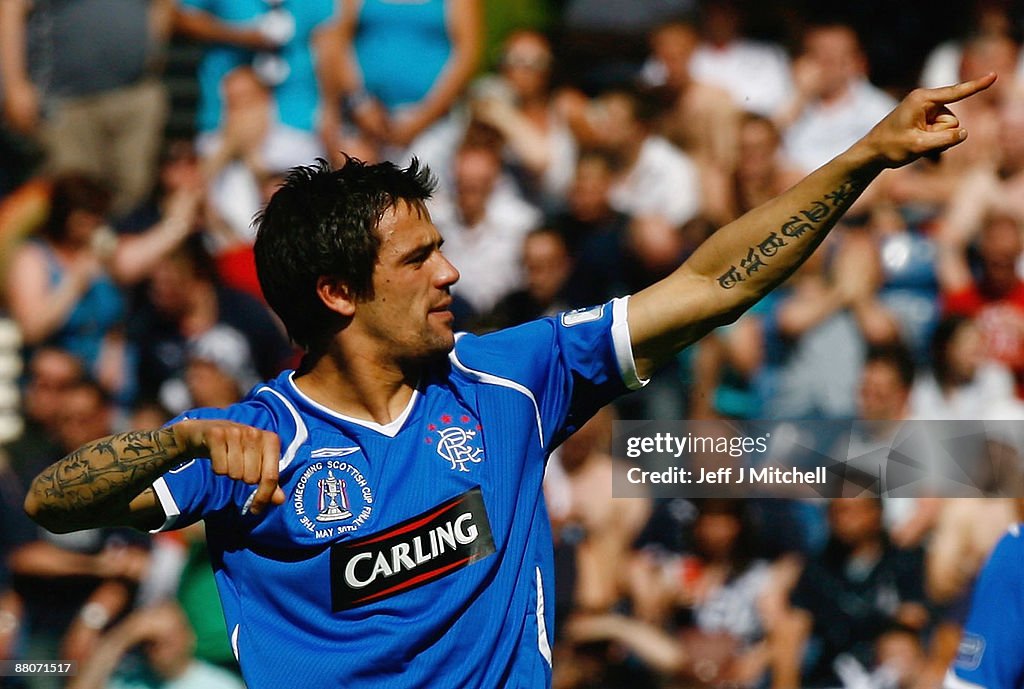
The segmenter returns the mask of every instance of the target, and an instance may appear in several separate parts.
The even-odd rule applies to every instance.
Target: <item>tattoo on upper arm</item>
[[[798,240],[808,233],[815,234],[825,226],[826,222],[836,217],[848,208],[866,186],[866,182],[854,178],[845,180],[841,185],[789,218],[775,231],[770,232],[763,240],[754,246],[748,247],[745,256],[718,277],[718,284],[724,289],[731,289],[740,283],[745,281],[771,261],[779,252],[790,244],[790,240]]]
[[[133,498],[161,474],[170,462],[181,456],[181,450],[173,431],[167,428],[155,431],[136,431],[108,437],[92,442],[73,452],[41,473],[31,485],[37,499],[51,511],[69,513],[79,510],[100,510],[112,500],[119,507],[125,508]]]

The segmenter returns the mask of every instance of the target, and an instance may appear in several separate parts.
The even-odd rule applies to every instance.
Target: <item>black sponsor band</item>
[[[476,487],[420,514],[382,531],[356,540],[340,543],[331,547],[331,573],[332,609],[336,613],[388,598],[429,583],[459,570],[495,552],[492,534],[480,487]]]

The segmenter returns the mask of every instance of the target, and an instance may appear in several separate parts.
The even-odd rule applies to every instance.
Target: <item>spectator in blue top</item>
[[[413,3],[394,0],[343,0],[336,52],[331,60],[335,79],[333,84],[343,99],[347,118],[357,126],[359,136],[385,156],[398,156],[422,133],[446,114],[462,93],[477,68],[483,31],[479,0],[427,0]]]
[[[334,16],[333,0],[184,0],[176,15],[176,28],[182,35],[209,44],[199,68],[200,95],[197,118],[200,153],[206,153],[204,144],[209,136],[224,124],[224,105],[221,84],[225,75],[240,65],[251,64],[265,82],[274,89],[278,122],[316,139],[321,90],[314,52]]]

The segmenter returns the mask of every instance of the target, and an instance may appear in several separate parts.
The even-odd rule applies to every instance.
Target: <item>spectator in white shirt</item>
[[[786,104],[793,87],[789,58],[781,46],[749,39],[742,35],[743,16],[735,0],[715,0],[704,5],[700,25],[701,40],[690,61],[690,73],[696,80],[717,85],[730,93],[736,106],[745,111],[771,117]]]
[[[970,39],[984,36],[1012,38],[1015,32],[1014,20],[1010,13],[1008,4],[1002,0],[978,0],[969,8],[972,18],[963,37],[946,41],[938,45],[929,54],[921,71],[920,86],[928,88],[955,83],[959,77],[966,47]],[[1015,80],[1024,80],[1024,50],[1016,58],[1016,65],[1012,72],[1000,71],[1000,78],[1005,80],[1008,76]]]
[[[930,361],[931,369],[928,374],[915,381],[910,398],[910,412],[917,419],[989,419],[996,408],[1009,405],[1015,401],[1013,375],[1003,364],[985,357],[984,344],[981,333],[972,318],[961,315],[952,315],[939,323],[933,336]]]
[[[616,210],[634,216],[657,216],[678,227],[697,215],[701,209],[701,189],[698,168],[688,156],[664,138],[651,133],[651,124],[656,110],[641,94],[627,91],[612,91],[599,98],[595,126],[602,146],[615,154],[623,164],[623,168],[611,191],[611,203]]]
[[[651,55],[642,73],[646,82],[666,105],[666,111],[658,116],[658,132],[678,146],[698,164],[702,177],[719,172],[727,174],[736,164],[736,138],[741,111],[734,103],[733,96],[721,84],[695,78],[691,73],[691,62],[700,41],[696,27],[688,21],[672,21],[657,27],[649,37]]]
[[[808,172],[826,163],[868,131],[871,123],[885,116],[897,103],[891,97],[868,82],[866,61],[856,32],[850,27],[840,24],[823,24],[809,29],[805,35],[803,53],[794,64],[796,96],[775,118],[784,132],[784,151],[793,164]]]
[[[502,298],[523,286],[522,265],[523,242],[527,234],[541,223],[541,213],[517,195],[512,186],[499,184],[501,173],[501,153],[497,142],[478,137],[472,127],[455,155],[452,172],[454,187],[452,196],[440,195],[430,203],[431,216],[445,241],[443,251],[452,263],[459,266],[461,277],[452,290],[453,296],[467,303],[473,314],[487,313]]]

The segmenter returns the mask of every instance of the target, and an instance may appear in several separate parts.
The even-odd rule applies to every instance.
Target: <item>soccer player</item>
[[[672,275],[634,296],[479,337],[452,333],[449,290],[459,275],[440,250],[442,241],[423,205],[432,188],[427,170],[350,162],[340,169],[297,168],[270,201],[259,222],[256,259],[264,294],[306,355],[300,368],[254,388],[245,400],[228,408],[191,410],[161,430],[114,435],[85,445],[38,475],[26,499],[26,511],[54,532],[121,523],[151,529],[180,527],[203,518],[232,644],[248,687],[542,687],[551,684],[552,546],[541,490],[544,462],[552,449],[613,397],[641,386],[657,366],[716,326],[731,321],[791,273],[879,172],[960,143],[967,135],[947,105],[991,86],[995,74],[954,86],[913,93],[855,145],[785,193],[718,231]]]
[[[1014,524],[997,545],[980,574],[972,596],[971,610],[964,628],[956,657],[945,678],[944,689],[1017,689],[1024,686],[1024,601],[1020,579],[1020,573],[1024,564],[1024,543],[1019,524]]]

